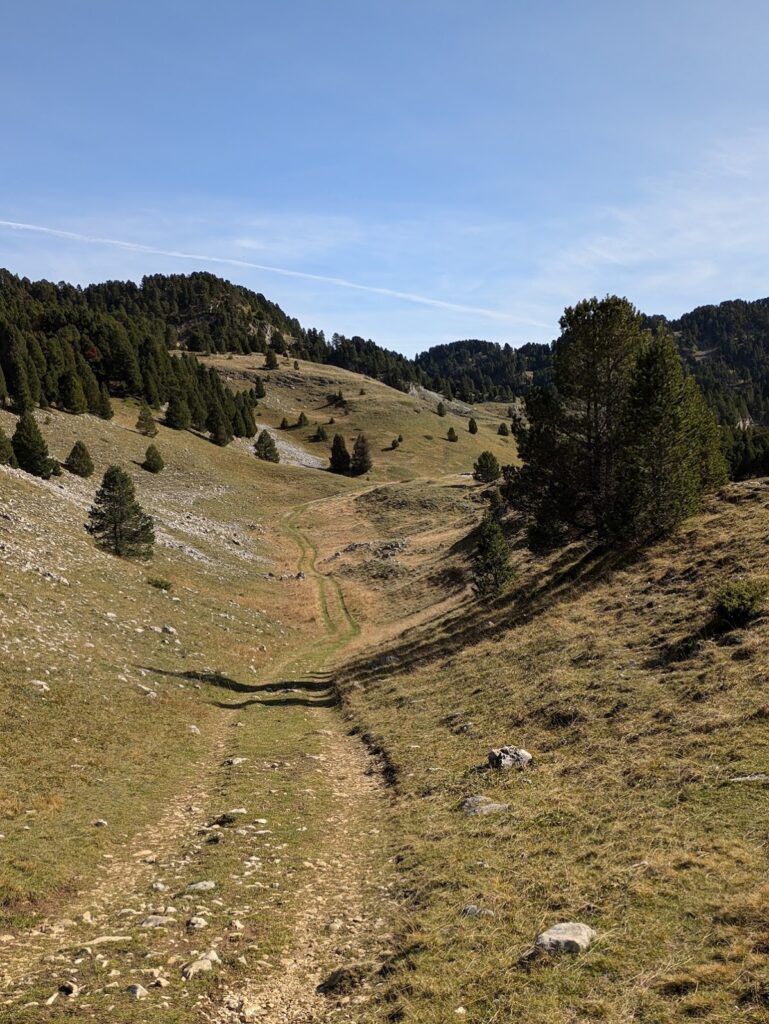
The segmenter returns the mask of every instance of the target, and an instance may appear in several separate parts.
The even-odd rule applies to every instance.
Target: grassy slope
[[[352,893],[356,870],[375,889],[384,885],[383,857],[395,854],[401,873],[400,951],[375,1003],[348,1010],[357,1022],[398,1018],[428,1024],[453,1018],[461,1005],[468,1021],[671,1021],[700,1016],[718,1022],[765,1020],[769,814],[761,785],[729,783],[733,775],[769,769],[763,620],[720,640],[700,636],[712,593],[725,575],[766,572],[767,491],[743,484],[677,537],[628,566],[601,564],[575,549],[550,562],[533,560],[517,547],[514,594],[487,606],[472,601],[467,534],[483,508],[478,489],[463,475],[483,446],[508,461],[513,443],[495,435],[500,410],[475,410],[482,432],[472,439],[461,416],[438,419],[429,403],[333,368],[288,364],[272,374],[260,414],[272,426],[305,410],[312,421],[328,419],[324,395],[340,386],[352,402],[344,435],[364,429],[374,443],[375,467],[369,479],[351,482],[312,470],[258,464],[239,443],[223,451],[201,439],[164,430],[156,440],[169,468],[156,478],[136,467],[147,442],[132,431],[135,409],[121,406],[113,423],[54,414],[44,431],[59,458],[81,436],[101,469],[113,458],[132,467],[141,496],[175,546],[160,545],[151,570],[96,553],[81,527],[94,485],[65,476],[46,485],[0,470],[0,653],[2,774],[4,930],[57,961],[7,989],[39,1004],[71,970],[86,982],[91,1002],[20,1011],[17,997],[3,1020],[147,1020],[149,1004],[130,1004],[121,988],[156,963],[168,966],[173,986],[151,1003],[153,1021],[186,1022],[223,997],[203,982],[178,988],[178,963],[220,935],[227,985],[281,991],[316,968],[285,966],[291,935],[325,934],[337,900],[348,900],[360,922],[323,953],[330,965],[361,953],[356,927],[376,949],[389,946],[374,898]],[[395,813],[366,793],[329,832],[347,798],[317,757],[337,757],[339,725],[321,674],[350,645],[355,653],[343,677],[348,714],[384,746],[396,775]],[[189,879],[216,878],[220,903],[204,901],[213,926],[205,941],[178,931],[144,934],[119,909],[163,909],[148,887],[154,876],[170,881],[173,898]],[[517,966],[541,926],[571,917],[593,924],[601,939],[583,959]],[[239,806],[268,820],[269,836],[235,835],[212,848],[197,833],[212,813]],[[478,770],[490,745],[525,745],[538,763],[528,776],[499,776]],[[66,944],[115,929],[130,937],[106,962],[74,962]],[[455,810],[460,798],[477,791],[512,805],[506,818],[468,819]],[[227,375],[261,372],[258,360],[220,360]],[[75,918],[60,935],[23,931],[65,915]],[[159,861],[123,875],[139,850],[157,847]],[[251,758],[238,772],[223,771],[220,761],[235,752]],[[471,902],[490,908],[495,916],[466,919],[460,910]],[[170,595],[147,586],[148,574],[173,579]],[[318,860],[342,849],[349,859],[319,870]],[[232,940],[227,921],[242,912],[244,936]],[[312,454],[311,428],[289,436]],[[456,445],[438,439],[452,422],[461,436]],[[378,452],[399,432],[406,442],[395,452]],[[97,901],[99,878],[118,895]],[[51,693],[37,695],[29,679],[47,680]],[[13,964],[14,942],[0,949],[0,962]],[[264,578],[303,570],[306,580]],[[145,698],[138,683],[155,688],[157,700]],[[178,636],[152,631],[167,622]]]
[[[267,396],[259,405],[257,423],[278,427],[284,417],[293,425],[304,410],[311,424],[306,429],[292,428],[286,436],[313,455],[327,458],[333,433],[340,432],[346,437],[350,450],[358,432],[365,432],[371,444],[374,467],[373,480],[399,480],[455,472],[469,472],[479,453],[485,449],[493,451],[503,464],[514,460],[515,452],[513,439],[497,436],[497,430],[507,408],[497,405],[477,405],[471,410],[479,425],[479,434],[471,435],[467,431],[468,416],[455,410],[462,406],[450,404],[446,416],[438,417],[435,402],[430,396],[404,394],[381,383],[338,368],[301,361],[296,371],[291,360],[282,358],[279,370],[265,372],[263,356],[246,357],[213,357],[205,361],[216,366],[233,387],[249,386],[256,375],[264,378]],[[327,396],[341,389],[348,402],[347,414],[330,406]],[[316,423],[325,424],[329,437],[327,445],[310,442]],[[451,425],[460,439],[455,444],[444,439]],[[391,442],[401,434],[404,440],[401,446],[392,451]]]
[[[700,1017],[715,1021],[765,1021],[767,1009],[769,810],[764,783],[730,783],[735,776],[768,770],[766,617],[743,630],[708,638],[705,628],[714,591],[725,578],[769,571],[765,539],[769,493],[761,483],[740,485],[680,534],[629,565],[587,568],[576,550],[548,565],[517,553],[520,590],[516,596],[483,609],[468,602],[438,625],[418,628],[381,650],[375,664],[363,659],[347,673],[346,702],[389,754],[398,781],[403,897],[408,910],[402,936],[405,959],[389,980],[390,996],[401,1019],[429,1024],[452,1019],[461,1006],[468,1021],[671,1021]],[[561,920],[584,920],[599,932],[599,942],[581,958],[518,965],[539,929]],[[536,769],[526,775],[494,773],[483,769],[487,749],[504,743],[524,746],[535,755]],[[509,815],[473,820],[456,810],[462,797],[479,792],[512,805]],[[467,918],[460,911],[471,903],[494,911],[491,917]]]

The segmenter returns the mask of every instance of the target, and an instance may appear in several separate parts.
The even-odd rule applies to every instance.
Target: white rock
[[[149,994],[146,988],[139,984],[132,984],[127,987],[126,992],[135,999],[138,1000],[147,998]]]
[[[189,892],[203,892],[210,891],[216,888],[216,882],[208,880],[204,880],[199,882],[188,885],[186,890]]]
[[[50,686],[45,682],[41,680],[31,680],[30,683],[37,691],[38,693],[42,694],[50,692]]]
[[[188,980],[200,973],[210,971],[214,963],[219,963],[220,961],[216,951],[212,949],[202,956],[184,965],[181,972],[183,977]]]
[[[525,749],[507,745],[491,750],[488,755],[488,762],[491,768],[498,769],[509,769],[514,768],[522,770],[529,766],[533,759],[531,754]]]
[[[572,922],[563,922],[555,925],[538,935],[535,941],[537,947],[548,952],[565,952],[575,954],[586,951],[597,937],[597,933],[590,927],[582,923]]]
[[[186,923],[188,929],[192,930],[196,930],[204,928],[208,926],[207,920],[201,916],[193,916]]]

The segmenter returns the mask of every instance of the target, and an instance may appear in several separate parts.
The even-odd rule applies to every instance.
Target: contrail
[[[362,284],[339,277],[316,274],[256,263],[235,258],[206,255],[176,250],[168,250],[129,241],[90,235],[39,225],[0,219],[0,228],[41,234],[87,244],[108,246],[134,252],[258,270],[264,272],[330,284],[335,286],[384,296],[427,306],[494,319],[509,321],[516,320],[534,325],[534,321],[522,320],[499,311],[453,303],[413,293]]]

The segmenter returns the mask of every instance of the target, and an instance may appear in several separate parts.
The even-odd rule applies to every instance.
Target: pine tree
[[[350,463],[349,471],[351,476],[359,476],[368,473],[372,467],[372,461],[369,444],[364,434],[360,433],[357,437],[353,447],[353,451]]]
[[[72,474],[85,478],[90,477],[94,471],[94,465],[89,452],[85,444],[81,441],[77,441],[71,450],[64,463],[64,467]]]
[[[180,430],[185,430],[190,427],[192,420],[189,406],[186,400],[177,391],[171,395],[166,411],[165,416],[166,425],[173,429]]]
[[[271,434],[264,428],[259,434],[254,445],[254,452],[256,457],[264,461],[275,463],[279,463],[280,460],[277,446]]]
[[[337,434],[333,437],[330,461],[330,470],[334,473],[343,475],[347,475],[350,470],[350,457],[343,435]]]
[[[142,468],[154,474],[161,472],[165,465],[161,455],[156,446],[151,444],[147,448]]]
[[[33,475],[47,479],[51,476],[53,467],[46,443],[31,412],[22,413],[17,423],[11,442],[19,468]]]
[[[474,583],[476,591],[479,595],[487,595],[499,592],[512,576],[512,571],[509,560],[509,550],[499,523],[492,515],[486,515],[477,530],[477,543],[474,561]]]
[[[322,424],[318,424],[316,428],[315,434],[313,436],[313,440],[317,442],[323,442],[327,441],[328,437],[327,432]]]
[[[447,434],[447,440],[451,442],[458,442],[458,436],[454,427],[449,427]]]
[[[101,384],[98,414],[103,420],[109,420],[113,418],[114,412],[111,402],[108,390],[105,384]]]
[[[133,482],[126,472],[116,465],[111,465],[105,473],[101,485],[96,494],[94,503],[89,512],[89,521],[85,528],[95,539],[98,546],[115,555],[122,557],[147,558],[151,556],[155,538],[152,518],[146,515],[136,500]]]
[[[82,384],[77,374],[73,372],[69,372],[65,376],[62,382],[60,394],[63,407],[68,411],[77,414],[81,414],[86,412],[88,407]]]
[[[288,419],[285,417],[283,417],[280,424],[280,430],[290,430],[290,425]]]
[[[446,408],[443,402],[439,402],[437,406],[436,412],[439,417],[445,417],[446,413]]]
[[[476,421],[474,418],[470,418],[468,424],[468,432],[473,435],[478,434],[478,426]]]
[[[158,430],[152,414],[150,407],[146,401],[141,402],[138,418],[136,424],[136,429],[143,435],[149,437],[157,436]]]
[[[266,353],[264,367],[267,370],[273,370],[278,368],[279,364],[276,352],[273,348],[269,348]]]
[[[498,479],[501,474],[501,470],[499,462],[492,452],[488,451],[484,451],[479,456],[473,467],[473,476],[475,480],[484,483],[492,483]]]
[[[18,463],[10,439],[0,427],[0,465],[9,465],[14,468],[18,468]]]
[[[302,410],[298,418],[297,425],[300,428],[304,428],[308,426],[309,422],[308,418]]]
[[[264,382],[261,377],[257,377],[255,383],[254,391],[256,399],[262,399],[265,397],[266,393]]]
[[[719,485],[725,478],[723,457],[718,454],[718,437],[712,417],[701,403],[701,398],[694,382],[686,378],[672,335],[661,331],[640,355],[629,383],[624,414],[625,426],[623,442],[617,460],[617,481],[611,521],[614,536],[636,543],[667,533],[700,508],[703,492]]]
[[[218,404],[213,406],[207,417],[206,423],[206,427],[211,435],[211,440],[219,446],[224,447],[232,440],[232,431],[227,418],[221,407]]]
[[[501,422],[499,426],[497,431],[498,435],[507,437],[510,433],[509,427],[506,422]]]

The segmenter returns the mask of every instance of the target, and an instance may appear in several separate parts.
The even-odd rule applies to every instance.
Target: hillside
[[[112,421],[48,410],[36,414],[53,454],[61,459],[78,437],[88,443],[98,473],[87,481],[66,474],[46,482],[0,466],[3,747],[0,885],[0,1020],[15,1023],[85,1019],[133,1022],[339,1021],[552,1020],[679,1020],[686,1015],[755,1023],[765,1018],[767,824],[761,796],[768,755],[762,685],[765,621],[716,637],[705,629],[713,596],[723,579],[766,573],[764,483],[734,485],[680,534],[632,562],[590,556],[577,544],[548,561],[514,546],[516,577],[512,597],[479,604],[470,590],[471,532],[486,504],[468,472],[481,445],[512,458],[512,441],[495,434],[501,406],[475,406],[480,433],[467,435],[464,407],[437,416],[435,396],[423,391],[409,395],[341,369],[284,358],[268,373],[259,355],[207,359],[236,391],[263,375],[268,392],[256,411],[294,464],[260,463],[244,438],[222,450],[200,435],[158,427],[166,469],[156,477],[139,469],[147,439],[135,432],[136,404],[118,399]],[[157,518],[159,544],[151,565],[126,562],[96,551],[83,529],[86,510],[105,464],[116,459],[132,472],[142,504]],[[313,423],[334,417],[348,438],[363,429],[374,441],[375,465],[368,477],[352,481],[311,467]],[[599,937],[587,954],[564,960],[527,960],[533,938],[544,926],[570,918],[590,924]],[[488,750],[503,743],[525,746],[535,758],[527,773],[496,773],[483,768]],[[499,816],[469,817],[456,808],[464,797],[481,794],[511,806]],[[212,949],[216,954],[192,979],[182,973]],[[345,413],[326,404],[339,388],[350,399]],[[310,427],[279,430],[304,410]],[[461,440],[442,440],[453,423]],[[0,411],[7,434],[15,417]]]
[[[334,334],[328,341],[322,331],[302,325],[261,294],[206,273],[146,276],[141,283],[111,281],[82,288],[44,281],[32,282],[0,269],[0,401],[29,387],[33,400],[71,409],[72,376],[79,379],[90,412],[98,412],[98,386],[105,386],[112,395],[142,397],[155,407],[166,402],[172,391],[185,388],[185,381],[173,376],[169,353],[249,355],[268,351],[368,376],[406,393],[421,386],[462,402],[508,402],[551,380],[552,345],[531,343],[516,348],[476,339],[437,345],[411,359],[363,337]],[[736,300],[700,307],[673,321],[653,314],[645,318],[650,329],[665,325],[675,333],[681,354],[722,423],[729,425],[766,425],[769,407],[769,299],[750,302]]]

